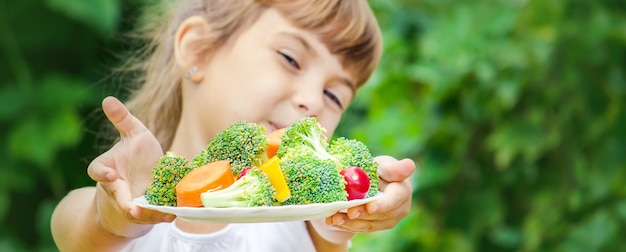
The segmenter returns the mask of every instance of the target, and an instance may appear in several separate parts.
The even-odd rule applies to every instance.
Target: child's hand
[[[96,194],[96,202],[99,221],[106,230],[116,235],[124,237],[133,237],[148,231],[150,226],[139,226],[130,223],[155,223],[173,220],[174,217],[138,207],[132,202],[133,198],[143,195],[151,179],[151,170],[163,154],[160,144],[153,135],[137,118],[132,115],[120,101],[111,96],[103,100],[102,107],[107,117],[121,134],[121,140],[110,149],[92,161],[88,168],[89,177],[98,182]]]
[[[415,169],[415,163],[409,159],[397,160],[389,156],[380,156],[375,159],[380,164],[379,169],[380,181],[379,188],[384,194],[381,198],[365,205],[350,208],[347,213],[338,213],[326,219],[326,224],[335,226],[346,231],[357,232],[369,232],[393,228],[397,223],[409,213],[411,205],[412,195],[412,188],[410,180],[411,175]]]

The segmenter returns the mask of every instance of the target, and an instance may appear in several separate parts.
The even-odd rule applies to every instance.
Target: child
[[[89,165],[87,174],[98,183],[95,187],[77,189],[69,193],[55,209],[51,225],[55,243],[63,251],[346,251],[355,232],[368,232],[392,228],[409,212],[412,192],[409,178],[416,166],[410,159],[398,160],[387,156],[379,157],[382,197],[374,202],[352,208],[346,213],[338,213],[323,220],[292,222],[229,224],[192,222],[138,207],[131,202],[133,198],[143,195],[151,177],[150,171],[166,149],[190,159],[198,154],[215,134],[235,121],[244,120],[264,125],[268,132],[291,124],[301,117],[314,116],[327,130],[330,137],[358,88],[368,79],[378,62],[381,49],[381,38],[378,26],[365,0],[180,0],[171,17],[155,34],[156,38],[147,51],[152,54],[143,67],[145,74],[144,83],[128,103],[129,110],[115,98],[106,98],[102,104],[105,114],[121,135],[121,140]]]

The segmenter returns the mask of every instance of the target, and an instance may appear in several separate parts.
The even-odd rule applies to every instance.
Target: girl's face
[[[269,9],[248,29],[242,32],[237,38],[215,52],[202,69],[204,74],[201,82],[187,85],[183,94],[183,111],[177,137],[192,138],[202,136],[205,146],[211,137],[235,121],[244,120],[264,125],[268,133],[276,129],[288,126],[301,117],[314,116],[328,131],[328,136],[332,135],[339,122],[341,115],[353,98],[355,91],[354,77],[344,70],[338,58],[329,51],[313,33],[295,27],[275,10]]]

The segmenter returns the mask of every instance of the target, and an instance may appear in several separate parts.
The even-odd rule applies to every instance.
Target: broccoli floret
[[[257,167],[253,167],[244,175],[227,188],[215,191],[209,191],[201,194],[201,198],[202,202],[205,207],[244,207],[267,206],[271,206],[275,202],[276,192],[269,179],[268,175],[263,172]]]
[[[209,155],[207,149],[203,149],[200,153],[193,158],[191,162],[194,168],[195,167],[200,167],[209,163],[210,163],[209,159]]]
[[[156,167],[152,168],[152,177],[145,194],[145,198],[150,204],[168,206],[177,206],[176,192],[175,188],[178,183],[187,173],[193,169],[192,165],[183,157],[179,156],[172,152],[167,152],[159,161]]]
[[[367,146],[363,142],[353,139],[349,139],[342,137],[331,140],[328,150],[330,154],[339,160],[343,167],[354,166],[360,167],[367,173],[370,180],[370,188],[367,197],[375,196],[378,191],[379,178],[378,175],[378,163],[375,162]]]
[[[320,159],[311,152],[303,151],[303,147],[298,148],[296,147],[284,155],[280,161],[280,165],[292,195],[282,204],[286,205],[300,205],[316,203],[325,203],[339,201],[346,201],[348,196],[345,187],[346,182],[336,169],[335,162],[329,159]]]
[[[378,164],[374,160],[366,145],[358,140],[343,138],[338,138],[334,140],[329,144],[325,135],[326,131],[313,117],[307,117],[299,120],[288,128],[281,138],[281,142],[277,154],[282,160],[287,159],[292,162],[298,158],[306,157],[308,163],[314,163],[320,167],[319,163],[323,163],[325,167],[334,166],[336,174],[348,166],[357,166],[363,169],[367,173],[370,180],[370,188],[367,197],[374,196],[378,191],[379,178],[378,177]]]
[[[309,152],[314,155],[319,159],[325,160],[329,160],[335,163],[335,166],[341,166],[338,160],[327,152],[327,149],[329,145],[325,135],[326,129],[321,126],[314,117],[306,117],[300,119],[286,130],[281,138],[281,143],[277,152],[278,157],[282,159],[283,158],[297,148],[299,152]]]
[[[250,123],[243,121],[238,121],[230,125],[215,136],[209,143],[206,149],[192,160],[193,165],[198,167],[214,161],[225,160],[230,161],[233,173],[236,177],[244,168],[260,166],[267,158],[265,151],[268,145],[268,141],[265,135],[266,130],[264,126],[254,123]]]

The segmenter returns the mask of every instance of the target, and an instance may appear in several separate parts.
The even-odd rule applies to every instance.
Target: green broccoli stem
[[[201,196],[202,202],[205,207],[246,207],[250,205],[250,201],[245,197],[243,196],[245,192],[250,190],[254,190],[254,183],[250,183],[245,180],[240,179],[230,186],[224,189],[202,193]]]
[[[308,137],[309,143],[310,141],[310,146],[313,148],[314,152],[319,159],[326,160],[332,160],[337,168],[338,171],[341,171],[344,167],[339,160],[328,152],[325,147],[319,144],[321,139],[317,135],[313,135],[313,137]]]

